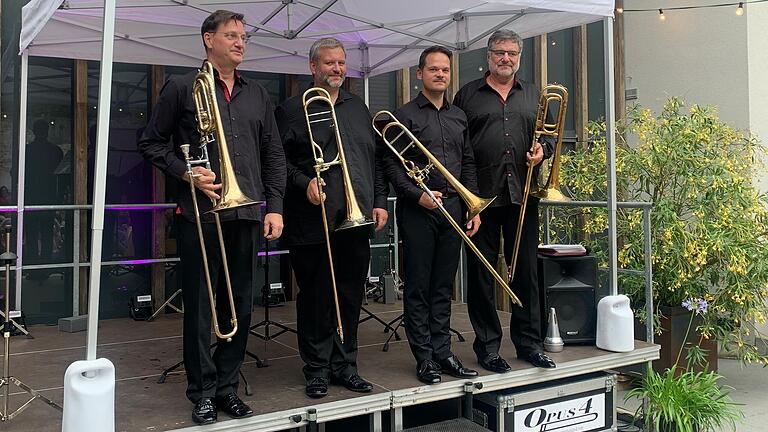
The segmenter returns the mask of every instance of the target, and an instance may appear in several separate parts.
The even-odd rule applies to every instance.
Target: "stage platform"
[[[249,350],[266,361],[267,367],[259,368],[254,360],[246,357],[243,372],[253,391],[253,396],[246,396],[242,385],[239,394],[255,410],[255,416],[235,421],[221,412],[217,424],[202,427],[194,425],[190,417],[192,405],[184,396],[185,378],[182,371],[170,375],[165,383],[159,385],[156,380],[164,369],[182,359],[181,314],[168,314],[150,322],[139,322],[128,319],[105,320],[100,322],[98,356],[110,359],[116,367],[116,403],[117,431],[259,431],[288,430],[305,426],[309,408],[317,409],[317,421],[328,425],[327,430],[398,430],[403,427],[410,427],[407,410],[410,406],[458,399],[465,394],[465,381],[444,375],[442,384],[424,387],[416,378],[415,364],[401,327],[402,341],[391,343],[388,352],[381,352],[388,335],[374,319],[361,324],[359,333],[360,345],[358,364],[360,374],[374,384],[374,392],[363,395],[332,385],[326,398],[315,400],[306,397],[295,335],[288,332],[266,343],[253,335],[248,344]],[[478,370],[480,375],[474,382],[483,384],[475,393],[488,392],[585,374],[658,359],[658,346],[636,341],[636,349],[628,353],[611,353],[587,346],[566,346],[563,352],[550,355],[559,367],[551,370],[538,369],[515,359],[514,349],[506,337],[501,353],[511,364],[513,371],[505,374],[493,374],[479,367],[470,346],[474,337],[464,304],[455,304],[452,311],[452,324],[467,340],[460,343],[455,336],[452,343],[453,352],[468,366]],[[29,329],[34,339],[16,336],[11,341],[11,374],[56,402],[63,402],[63,373],[70,363],[85,358],[86,332],[64,333],[52,326],[34,326]],[[61,413],[40,401],[36,401],[10,422],[0,423],[0,430],[11,432],[52,432],[61,430]],[[270,309],[270,318],[295,328],[295,304],[290,303]],[[372,304],[367,307],[384,320],[388,321],[401,314],[401,305]],[[13,386],[9,405],[14,409],[26,400],[26,396]],[[357,417],[362,423],[358,426],[333,427],[335,420]],[[263,309],[256,307],[252,322],[259,322],[263,317]],[[500,312],[502,323],[509,323],[508,314]]]

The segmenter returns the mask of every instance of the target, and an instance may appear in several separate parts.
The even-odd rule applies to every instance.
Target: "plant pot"
[[[655,334],[654,343],[661,345],[660,359],[653,362],[653,367],[656,372],[660,373],[673,365],[682,346],[687,343],[694,345],[698,345],[701,338],[695,328],[701,324],[701,318],[695,316],[687,340],[684,340],[692,312],[680,307],[661,306],[660,310],[662,314],[661,323],[662,330],[660,334]],[[705,350],[709,370],[717,371],[718,365],[718,353],[716,340],[711,339],[702,339],[700,347]],[[645,325],[640,323],[636,320],[635,334],[638,339],[645,340],[646,330]],[[680,370],[686,365],[687,347],[680,356]],[[703,367],[697,365],[693,369],[700,372]]]

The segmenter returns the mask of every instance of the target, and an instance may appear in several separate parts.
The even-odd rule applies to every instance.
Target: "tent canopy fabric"
[[[214,10],[223,9],[244,13],[250,37],[242,69],[278,73],[307,74],[307,52],[314,40],[328,36],[336,37],[345,44],[349,76],[372,76],[415,64],[421,51],[428,46],[439,44],[459,51],[479,48],[485,45],[490,34],[498,28],[512,28],[524,38],[589,23],[613,14],[614,0],[557,1],[553,0],[442,0],[438,1],[416,0],[252,0],[117,0],[114,54],[114,62],[198,67],[204,55],[199,25]],[[29,55],[99,60],[101,56],[103,0],[32,0],[23,8],[20,50],[29,49]]]

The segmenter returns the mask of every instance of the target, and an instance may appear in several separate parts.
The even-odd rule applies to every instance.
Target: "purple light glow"
[[[267,254],[270,256],[274,256],[284,254],[288,252],[286,251],[272,251]],[[266,255],[265,252],[259,252],[258,251],[257,256],[264,256]]]

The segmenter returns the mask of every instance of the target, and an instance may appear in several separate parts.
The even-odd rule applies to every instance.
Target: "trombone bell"
[[[461,195],[467,206],[468,220],[472,219],[478,215],[494,201],[496,197],[485,199],[477,196],[468,191],[467,190],[467,195]]]
[[[537,187],[529,193],[535,197],[552,201],[566,202],[572,200],[560,191],[560,171],[562,143],[568,97],[568,92],[565,87],[557,84],[550,84],[544,87],[540,96],[539,109],[536,126],[538,135],[555,137],[556,141],[546,182],[542,185],[537,182],[531,185]],[[551,124],[546,123],[546,118],[552,104],[557,104],[555,122]]]

